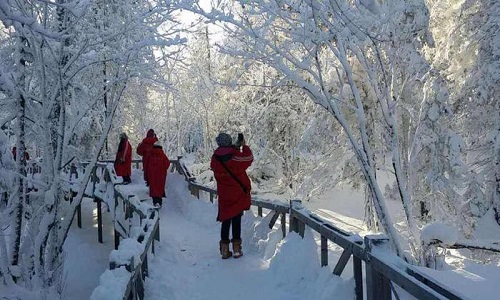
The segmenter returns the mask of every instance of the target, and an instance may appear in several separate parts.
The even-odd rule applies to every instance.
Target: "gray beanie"
[[[232,140],[231,136],[226,133],[221,133],[216,137],[216,141],[219,147],[224,147],[231,146],[232,142]]]

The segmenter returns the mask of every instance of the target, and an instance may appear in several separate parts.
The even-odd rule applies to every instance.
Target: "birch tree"
[[[225,7],[220,11],[205,12],[195,3],[187,2],[186,7],[216,21],[226,22],[226,29],[248,47],[244,49],[225,49],[233,55],[261,61],[277,69],[305,91],[314,102],[328,111],[343,129],[358,163],[373,200],[373,205],[382,228],[389,236],[396,252],[403,257],[406,247],[402,242],[387,211],[384,195],[377,181],[377,143],[369,122],[369,109],[372,105],[384,131],[384,144],[391,158],[390,170],[395,175],[396,189],[402,202],[411,236],[410,244],[414,258],[419,259],[418,229],[413,216],[411,194],[408,189],[407,176],[402,164],[399,125],[399,101],[406,82],[397,75],[405,70],[398,64],[392,47],[395,42],[406,51],[413,51],[413,58],[423,43],[430,42],[429,33],[426,28],[428,21],[428,13],[422,1],[400,1],[396,3],[378,5],[373,0],[356,3],[344,1],[329,2],[319,1],[269,1],[263,2],[245,1],[234,7]],[[415,82],[417,73],[423,75],[426,71],[424,65],[422,70],[412,70],[407,80]],[[413,39],[421,39],[421,44],[413,43]],[[398,26],[402,24],[404,31],[398,32]],[[412,39],[407,39],[405,35],[412,35]]]
[[[85,186],[89,181],[91,170],[104,146],[117,107],[130,78],[148,74],[157,62],[152,50],[156,47],[167,47],[182,42],[173,31],[157,32],[158,27],[169,20],[172,8],[162,2],[112,1],[103,2],[61,1],[54,2],[41,2],[5,1],[0,4],[0,19],[5,27],[12,32],[5,40],[20,49],[7,66],[0,70],[0,92],[7,96],[3,108],[18,102],[13,114],[5,116],[4,123],[14,119],[18,128],[17,138],[19,152],[23,150],[23,126],[28,126],[38,137],[37,142],[43,157],[41,190],[30,193],[29,206],[25,199],[26,187],[18,197],[11,197],[7,210],[17,208],[16,213],[8,216],[18,226],[7,235],[1,235],[3,243],[12,246],[0,251],[11,260],[8,266],[2,265],[2,275],[6,283],[14,284],[10,277],[20,286],[31,292],[40,291],[39,297],[50,297],[61,292],[64,255],[62,249],[77,206],[81,203]],[[95,152],[90,153],[91,162],[82,181],[82,186],[75,200],[70,204],[63,202],[64,186],[63,166],[71,159],[73,148],[67,146],[79,142],[78,137],[89,128],[81,125],[98,124]],[[22,164],[18,164],[18,178],[24,178]],[[104,105],[105,111],[103,118],[94,118]],[[106,64],[106,80],[101,76],[103,63]],[[96,26],[96,22],[105,22],[106,26]],[[27,209],[31,212],[28,218],[23,212]],[[102,104],[103,94],[106,94],[106,104]],[[21,163],[24,155],[17,155]],[[6,54],[9,48],[1,48]]]

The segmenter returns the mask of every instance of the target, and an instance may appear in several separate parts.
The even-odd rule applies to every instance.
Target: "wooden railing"
[[[303,237],[307,226],[318,234],[320,239],[321,266],[328,266],[329,248],[328,243],[334,243],[344,249],[333,269],[333,274],[341,276],[351,258],[354,276],[356,300],[365,298],[371,300],[399,298],[396,285],[418,299],[466,299],[463,295],[449,289],[416,268],[394,255],[388,255],[388,240],[384,235],[360,236],[337,227],[303,207],[300,200],[294,200],[287,203],[262,199],[252,196],[252,205],[257,208],[257,214],[262,217],[264,213],[272,214],[268,225],[271,230],[279,220],[283,238],[289,232],[295,232]],[[104,199],[104,186],[112,184],[114,196],[115,249],[110,255],[110,267],[105,272],[114,272],[128,274],[128,280],[124,282],[102,278],[113,278],[117,276],[102,276],[100,284],[93,292],[92,299],[99,299],[101,289],[105,290],[111,285],[120,285],[116,290],[123,291],[115,299],[144,299],[144,279],[148,272],[148,252],[154,253],[154,242],[159,240],[159,222],[157,210],[142,204],[141,200],[132,195],[123,195],[119,190],[114,169],[101,162],[94,168],[91,184],[91,192],[87,190],[87,196],[92,196],[98,207],[98,221],[99,241],[102,242],[102,219],[100,209],[102,203],[106,203],[110,211],[109,202]],[[209,194],[209,201],[214,202],[218,194],[214,188],[198,183],[180,157],[176,160],[172,160],[171,172],[175,171],[184,176],[193,195],[200,198],[202,192]],[[128,247],[132,243],[140,243],[141,252],[126,256],[121,251],[120,244],[124,244],[129,249],[138,247]],[[366,274],[363,278],[363,265]]]
[[[295,232],[303,236],[307,225],[320,236],[321,267],[329,264],[328,260],[329,242],[336,244],[344,249],[333,270],[334,274],[340,276],[343,272],[348,262],[352,258],[356,299],[363,299],[366,290],[366,300],[376,300],[398,298],[398,292],[394,285],[398,286],[418,299],[467,299],[455,291],[450,290],[437,281],[421,272],[395,255],[387,256],[389,245],[387,237],[380,235],[366,236],[362,239],[359,235],[348,232],[331,224],[303,207],[300,200],[294,200],[287,204],[282,202],[265,200],[252,197],[252,205],[257,207],[258,215],[262,216],[264,208],[269,214],[273,214],[268,227],[273,228],[278,218],[281,217],[281,229],[285,238],[286,234],[286,218],[288,214],[288,222],[289,232]],[[209,193],[209,198],[212,203],[217,194],[215,189],[196,182],[195,178],[179,158],[174,164],[177,171],[185,176],[190,190],[193,195],[200,198],[200,192]],[[365,275],[363,279],[363,263],[365,267]]]
[[[110,254],[109,267],[100,278],[100,284],[94,289],[91,299],[108,299],[110,292],[106,292],[112,285],[115,292],[112,296],[117,299],[144,299],[144,280],[148,273],[148,253],[155,253],[155,242],[160,240],[159,212],[151,204],[144,202],[135,195],[127,195],[120,191],[121,181],[116,174],[110,160],[97,163],[92,172],[91,180],[85,191],[85,197],[92,198],[97,207],[98,241],[103,244],[103,233],[102,210],[103,205],[107,207],[107,211],[113,213],[114,235],[114,243],[115,249]],[[78,178],[78,169],[72,169],[69,184],[69,196],[71,202],[79,185],[73,184]],[[81,229],[81,210],[79,207],[76,212],[78,225]],[[140,161],[134,161],[134,166],[139,167]],[[86,162],[80,165],[86,168]],[[119,277],[123,280],[115,280]],[[126,281],[122,279],[128,277]]]

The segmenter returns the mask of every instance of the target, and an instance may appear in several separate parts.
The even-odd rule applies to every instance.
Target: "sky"
[[[189,194],[186,181],[175,173],[169,173],[167,180],[167,197],[160,212],[160,241],[156,248],[156,254],[149,257],[149,275],[146,280],[146,299],[350,299],[354,299],[352,272],[349,264],[341,277],[332,275],[331,271],[339,256],[341,248],[329,242],[329,267],[320,268],[318,237],[308,230],[304,239],[292,233],[282,240],[280,231],[266,228],[270,217],[258,218],[255,212],[247,212],[243,218],[242,233],[244,257],[221,260],[218,247],[220,224],[215,221],[217,206],[204,199],[198,200]],[[107,269],[109,253],[113,247],[111,218],[109,213],[104,213],[105,231],[104,245],[97,243],[97,231],[91,223],[90,216],[95,219],[95,210],[90,199],[84,203],[84,220],[83,229],[73,227],[65,248],[68,254],[68,262],[65,267],[67,281],[64,299],[89,299],[93,289],[97,286],[99,276]],[[487,265],[463,259],[458,251],[448,253],[445,271],[423,270],[470,299],[496,299],[500,291],[500,268],[496,265]],[[361,194],[343,189],[330,193],[309,207],[323,217],[352,230],[363,227],[360,217],[363,199]],[[131,185],[120,187],[124,192],[138,194],[146,200],[147,192],[140,172],[134,171]],[[116,293],[111,289],[95,290],[91,299],[116,299]],[[492,230],[491,223],[484,220],[484,230]],[[413,299],[408,294],[400,292],[400,299]],[[346,198],[350,201],[333,201]],[[497,236],[490,234],[493,239]]]

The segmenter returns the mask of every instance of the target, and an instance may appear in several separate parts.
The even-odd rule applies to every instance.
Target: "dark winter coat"
[[[251,182],[245,170],[253,163],[253,157],[252,152],[247,145],[242,147],[242,151],[233,147],[220,147],[215,150],[211,160],[211,168],[213,172],[217,183],[218,203],[219,206],[217,220],[224,221],[236,216],[244,211],[249,209],[251,204],[251,198],[250,194],[251,188]],[[232,177],[224,167],[222,161],[235,177],[240,181],[244,188]]]
[[[12,149],[12,153],[14,161],[16,160],[17,154],[17,148],[15,145]],[[25,156],[25,160],[30,160],[30,157],[27,151],[25,151],[24,156]]]
[[[132,151],[131,145],[127,139],[121,139],[115,159],[114,166],[117,176],[131,176]]]
[[[164,197],[165,193],[165,186],[167,174],[167,171],[170,165],[170,161],[164,152],[161,146],[154,146],[150,151],[148,157],[148,164],[149,164],[147,177],[149,184],[149,192],[151,197]]]
[[[154,143],[158,140],[156,136],[149,136],[149,134],[148,133],[148,137],[144,138],[137,148],[137,154],[141,156],[142,156],[143,169],[144,175],[144,180],[148,182],[148,176],[147,178],[148,171],[149,157],[149,153],[153,147]]]

